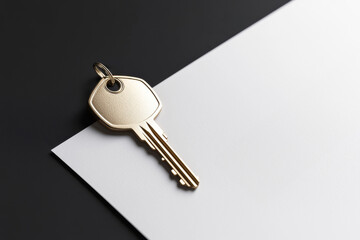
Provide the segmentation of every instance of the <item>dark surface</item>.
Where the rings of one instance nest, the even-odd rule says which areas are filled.
[[[45,1],[41,2],[29,1],[4,1],[0,9],[1,47],[1,105],[0,216],[0,239],[142,239],[142,235],[81,179],[50,152],[51,149],[86,127],[95,121],[87,106],[87,99],[98,78],[91,66],[94,61],[100,61],[107,65],[113,73],[136,76],[145,79],[153,86],[165,79],[194,60],[287,2],[287,0],[175,1],[91,1]]]

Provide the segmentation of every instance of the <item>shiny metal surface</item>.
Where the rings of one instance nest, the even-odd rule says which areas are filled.
[[[91,94],[89,100],[90,107],[99,118],[108,128],[119,131],[132,129],[141,140],[146,142],[152,149],[157,151],[162,156],[162,160],[167,162],[170,165],[172,174],[179,177],[179,183],[184,186],[194,189],[198,187],[199,183],[199,179],[182,160],[167,142],[167,138],[162,129],[158,126],[154,120],[161,110],[162,106],[161,102],[156,94],[150,86],[143,80],[139,78],[126,76],[114,75],[101,63],[96,63],[94,67],[101,79]],[[109,86],[114,85],[116,80],[119,84],[119,89],[111,90]],[[100,69],[103,65],[106,76]]]

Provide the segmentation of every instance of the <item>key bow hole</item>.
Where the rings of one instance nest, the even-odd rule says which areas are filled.
[[[119,92],[121,89],[123,87],[121,82],[117,79],[115,79],[115,83],[113,85],[111,81],[112,80],[108,80],[106,84],[107,91],[108,89],[111,92]]]

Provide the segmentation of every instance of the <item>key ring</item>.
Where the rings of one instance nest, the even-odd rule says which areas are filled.
[[[93,67],[97,74],[102,78],[109,77],[112,85],[116,84],[115,83],[115,79],[114,77],[107,67],[103,64],[99,62],[95,62],[93,65]]]

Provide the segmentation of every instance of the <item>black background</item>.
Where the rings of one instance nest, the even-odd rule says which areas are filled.
[[[99,79],[92,68],[93,62],[100,61],[107,65],[113,73],[141,77],[154,86],[210,50],[289,1],[288,0],[174,1],[134,1],[114,1],[21,1],[3,1],[0,8],[1,48],[1,131],[0,180],[0,239],[143,239],[142,235],[81,179],[49,151],[96,120],[88,109],[87,98]]]

